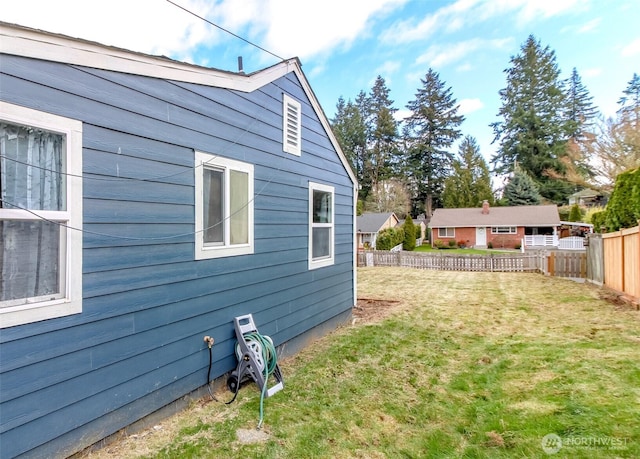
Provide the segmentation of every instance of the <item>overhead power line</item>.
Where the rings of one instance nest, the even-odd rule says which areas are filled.
[[[277,58],[282,61],[286,60],[285,59],[266,49],[240,36],[216,24],[201,16],[178,4],[170,0],[165,0],[169,3],[196,17],[217,28],[245,42],[250,45],[255,47]]]

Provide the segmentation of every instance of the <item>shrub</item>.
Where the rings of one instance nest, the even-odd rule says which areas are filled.
[[[492,242],[488,242],[487,247],[489,249],[493,249],[493,245]]]
[[[570,221],[569,218],[571,212],[571,208],[570,207],[565,205],[566,206],[560,206],[558,207],[558,211],[559,217],[561,221]]]
[[[516,250],[520,250],[521,248],[521,243],[516,243],[514,247]]]
[[[403,250],[409,251],[413,251],[415,249],[416,241],[416,235],[415,230],[416,228],[411,217],[412,216],[407,216],[403,225]]]
[[[606,226],[608,231],[616,231],[622,228],[627,228],[636,226],[640,217],[640,167],[620,174],[617,176],[613,191],[606,208]]]
[[[448,243],[449,247],[452,248],[456,247],[456,241],[454,240],[449,240]]]
[[[404,231],[400,228],[388,228],[379,232],[376,241],[376,250],[389,250],[399,244],[403,242],[404,235]]]
[[[581,221],[582,217],[582,212],[578,204],[575,204],[571,206],[570,212],[568,217],[568,221],[573,222],[577,222]]]
[[[594,226],[593,230],[597,233],[601,232],[602,227],[604,227],[606,222],[606,211],[599,211],[591,214],[590,223]]]
[[[457,243],[460,248],[462,248],[466,247],[466,242],[463,240],[459,240]]]
[[[440,241],[439,239],[434,241],[434,246],[439,249],[443,248],[445,247],[445,243],[441,240]]]

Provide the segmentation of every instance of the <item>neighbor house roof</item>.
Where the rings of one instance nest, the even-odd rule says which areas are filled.
[[[387,221],[390,218],[396,214],[389,212],[385,213],[367,213],[357,216],[356,228],[358,233],[377,233]]]
[[[530,206],[496,207],[491,207],[488,214],[482,214],[482,207],[474,208],[436,209],[431,219],[429,227],[433,228],[454,227],[523,226],[527,227],[546,226],[556,226],[561,225],[557,205],[532,205]]]

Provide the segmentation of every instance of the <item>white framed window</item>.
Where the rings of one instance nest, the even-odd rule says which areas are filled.
[[[302,116],[301,111],[301,104],[297,101],[286,94],[283,94],[283,151],[299,156],[301,155],[301,120]]]
[[[195,151],[195,219],[196,223],[195,246],[195,260],[250,254],[254,253],[254,167],[250,164],[201,152]]]
[[[335,231],[334,220],[334,187],[312,182],[309,182],[309,269],[314,269],[334,264],[334,235]]]
[[[0,328],[14,326],[79,313],[82,309],[82,122],[0,101],[0,261]]]
[[[451,227],[447,227],[449,228],[438,228],[438,237],[441,238],[455,238],[455,228]]]
[[[492,227],[491,229],[491,233],[494,234],[517,234],[517,227]]]

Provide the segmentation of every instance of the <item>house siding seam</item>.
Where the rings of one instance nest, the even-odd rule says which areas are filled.
[[[83,313],[1,330],[0,405],[0,457],[64,457],[121,429],[205,384],[209,356],[201,338],[208,334],[215,338],[212,378],[219,377],[235,367],[233,317],[252,312],[261,332],[270,335],[278,346],[348,313],[354,303],[354,184],[296,74],[290,73],[250,93],[2,54],[0,73],[0,100],[75,119],[83,122],[83,172],[84,182]],[[194,149],[255,164],[255,254],[194,261]],[[308,236],[308,184],[310,180],[335,187],[335,265],[312,271],[307,270]],[[302,103],[302,153],[299,158],[282,152],[282,92],[290,94]],[[142,239],[120,239],[107,236],[134,237]]]

